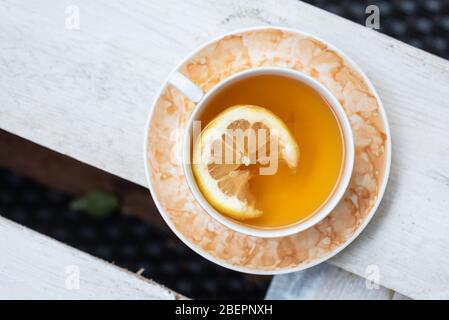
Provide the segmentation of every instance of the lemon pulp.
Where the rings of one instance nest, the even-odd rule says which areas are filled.
[[[299,148],[294,138],[283,121],[269,110],[258,106],[250,105],[238,105],[226,109],[212,120],[203,130],[193,146],[192,169],[199,187],[205,198],[212,206],[223,214],[238,220],[244,220],[259,217],[264,213],[257,208],[256,201],[249,188],[249,180],[273,164],[269,161],[284,161],[291,170],[295,170],[299,160]],[[238,133],[243,134],[240,139]],[[269,172],[266,174],[273,174],[276,172]]]

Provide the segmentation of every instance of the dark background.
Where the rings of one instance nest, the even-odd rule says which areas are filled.
[[[0,167],[0,211],[3,216],[98,257],[134,272],[141,270],[143,276],[150,278],[180,293],[192,298],[214,298],[255,299],[264,297],[271,277],[252,276],[234,272],[218,266],[197,255],[180,241],[171,231],[133,216],[125,214],[122,206],[112,210],[109,214],[97,215],[73,208],[74,200],[79,199],[69,194],[50,188],[23,176],[19,171]],[[365,23],[366,16],[365,9],[370,4],[378,5],[380,9],[380,27],[379,31],[447,59],[449,58],[449,0],[436,0],[358,1],[348,0],[340,1],[308,0],[306,2],[361,24]],[[0,155],[0,160],[10,155],[3,151]]]

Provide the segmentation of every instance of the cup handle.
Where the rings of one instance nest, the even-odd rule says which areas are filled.
[[[185,95],[190,100],[195,103],[199,102],[202,98],[204,96],[204,92],[196,85],[189,79],[179,72],[175,71],[169,78],[168,82]]]

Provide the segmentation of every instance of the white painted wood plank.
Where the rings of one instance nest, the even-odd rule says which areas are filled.
[[[172,300],[178,297],[175,293],[157,284],[72,248],[0,217],[0,299],[168,299]],[[75,278],[79,275],[79,281]]]
[[[376,264],[379,268],[383,285],[415,298],[449,298],[449,269],[442,267],[449,264],[449,199],[449,130],[449,102],[447,95],[449,84],[449,62],[295,0],[210,1],[202,0],[179,1],[119,0],[75,1],[80,10],[80,31],[69,31],[64,27],[65,9],[72,1],[41,0],[24,2],[5,0],[0,3],[0,127],[45,146],[140,184],[145,184],[142,160],[142,149],[145,120],[151,100],[163,79],[175,64],[193,48],[211,37],[236,28],[264,24],[276,24],[300,29],[315,34],[339,47],[361,65],[376,86],[387,110],[393,135],[393,162],[390,182],[381,210],[358,241],[331,262],[339,267],[363,276],[368,265]]]
[[[295,273],[276,276],[271,283],[265,299],[286,300],[407,300],[408,298],[390,289],[380,286],[375,283],[331,265],[327,263],[324,263],[309,269]]]

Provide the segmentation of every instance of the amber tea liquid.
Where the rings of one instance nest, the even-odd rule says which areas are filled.
[[[200,118],[203,128],[217,115],[228,107],[241,104],[256,105],[269,109],[283,120],[295,138],[300,150],[300,158],[297,169],[293,172],[280,158],[278,169],[274,175],[257,175],[250,180],[250,190],[256,198],[256,207],[265,213],[260,217],[242,222],[236,221],[257,228],[272,228],[283,227],[300,222],[312,215],[322,207],[331,196],[338,183],[343,168],[344,158],[344,142],[342,132],[337,118],[325,99],[311,87],[297,80],[277,75],[257,75],[234,82],[225,87],[209,100]]]

